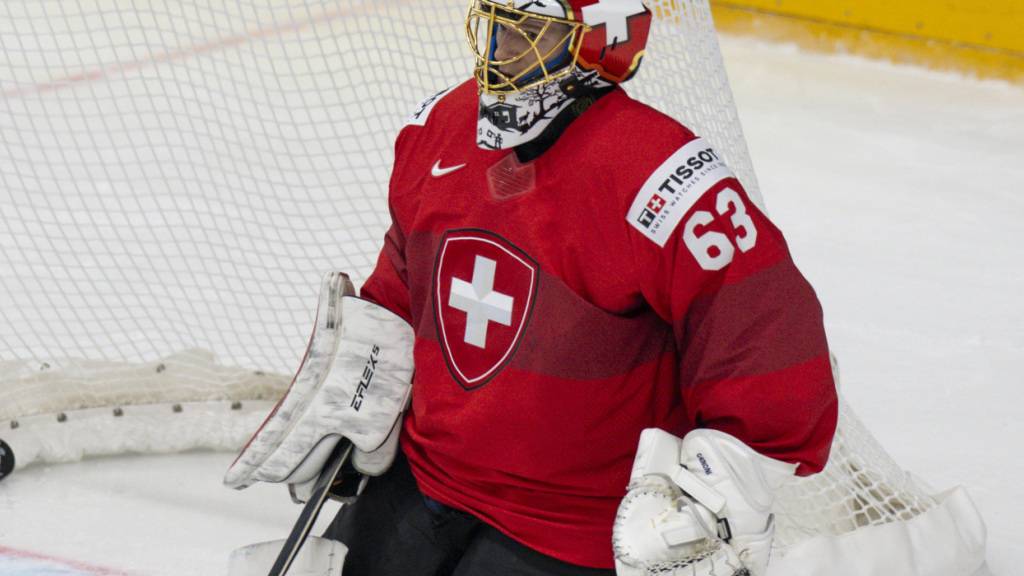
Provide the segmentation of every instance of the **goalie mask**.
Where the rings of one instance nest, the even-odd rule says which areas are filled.
[[[579,96],[590,91],[626,81],[634,75],[640,64],[651,25],[651,13],[640,0],[472,0],[467,18],[467,37],[476,57],[474,73],[480,94],[480,110],[477,139],[480,147],[495,149],[511,148],[534,139]]]

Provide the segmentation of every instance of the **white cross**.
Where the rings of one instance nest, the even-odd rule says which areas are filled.
[[[514,298],[493,290],[496,267],[496,261],[480,256],[475,256],[472,283],[453,277],[448,305],[464,312],[467,316],[464,342],[480,348],[486,348],[486,340],[488,323],[493,321],[506,326],[511,326],[511,317]]]
[[[628,18],[645,12],[646,10],[642,0],[599,0],[598,3],[589,5],[582,8],[584,22],[590,26],[606,25],[606,41],[608,45],[627,42],[629,38]]]

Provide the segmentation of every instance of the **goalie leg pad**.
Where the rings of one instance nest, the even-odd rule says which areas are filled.
[[[288,572],[288,576],[341,576],[347,548],[342,542],[309,536]],[[228,576],[266,576],[272,567],[285,541],[277,540],[245,546],[232,552],[229,562]]]
[[[259,481],[277,483],[302,484],[315,478],[322,468],[324,461],[342,437],[349,439],[357,449],[355,461],[369,473],[381,473],[394,457],[401,417],[411,397],[413,330],[405,320],[379,305],[353,296],[351,285],[343,274],[332,273],[324,279],[315,329],[305,358],[289,390],[228,470],[224,480],[226,485],[240,489]]]

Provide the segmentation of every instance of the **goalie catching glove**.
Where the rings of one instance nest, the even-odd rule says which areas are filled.
[[[413,331],[405,320],[377,304],[357,298],[347,276],[337,272],[326,275],[322,285],[315,327],[304,359],[289,389],[228,470],[223,483],[241,490],[257,482],[286,483],[292,486],[293,497],[314,482],[335,446],[344,437],[354,445],[352,463],[358,472],[370,476],[380,475],[390,467],[397,450],[402,417],[411,396]]]
[[[776,490],[795,474],[796,466],[762,456],[731,435],[708,429],[696,429],[682,439],[658,429],[647,429],[642,433],[626,497],[621,502],[612,532],[617,575],[637,576],[686,568],[686,574],[728,576],[762,576],[766,573],[774,531],[774,517],[771,510]]]

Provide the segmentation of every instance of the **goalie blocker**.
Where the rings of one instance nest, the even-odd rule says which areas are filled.
[[[406,321],[385,308],[354,296],[354,288],[346,275],[332,271],[322,282],[314,328],[304,359],[288,390],[230,467],[223,480],[226,485],[241,490],[257,482],[287,483],[294,501],[309,500],[287,540],[244,547],[231,555],[231,575],[264,575],[272,564],[271,574],[282,574],[293,566],[302,574],[339,574],[346,550],[341,545],[314,538],[300,554],[312,524],[351,450],[351,463],[356,471],[367,476],[381,475],[392,465],[397,449],[402,416],[411,396],[413,331]],[[334,454],[344,448],[343,455]]]
[[[327,275],[323,281],[315,326],[305,357],[289,389],[228,470],[223,482],[230,487],[242,490],[256,482],[285,483],[293,486],[307,486],[316,479],[335,446],[344,437],[355,446],[352,462],[358,472],[372,476],[380,475],[390,466],[396,452],[401,418],[411,397],[413,331],[405,320],[375,303],[357,298],[347,276],[335,272]]]

